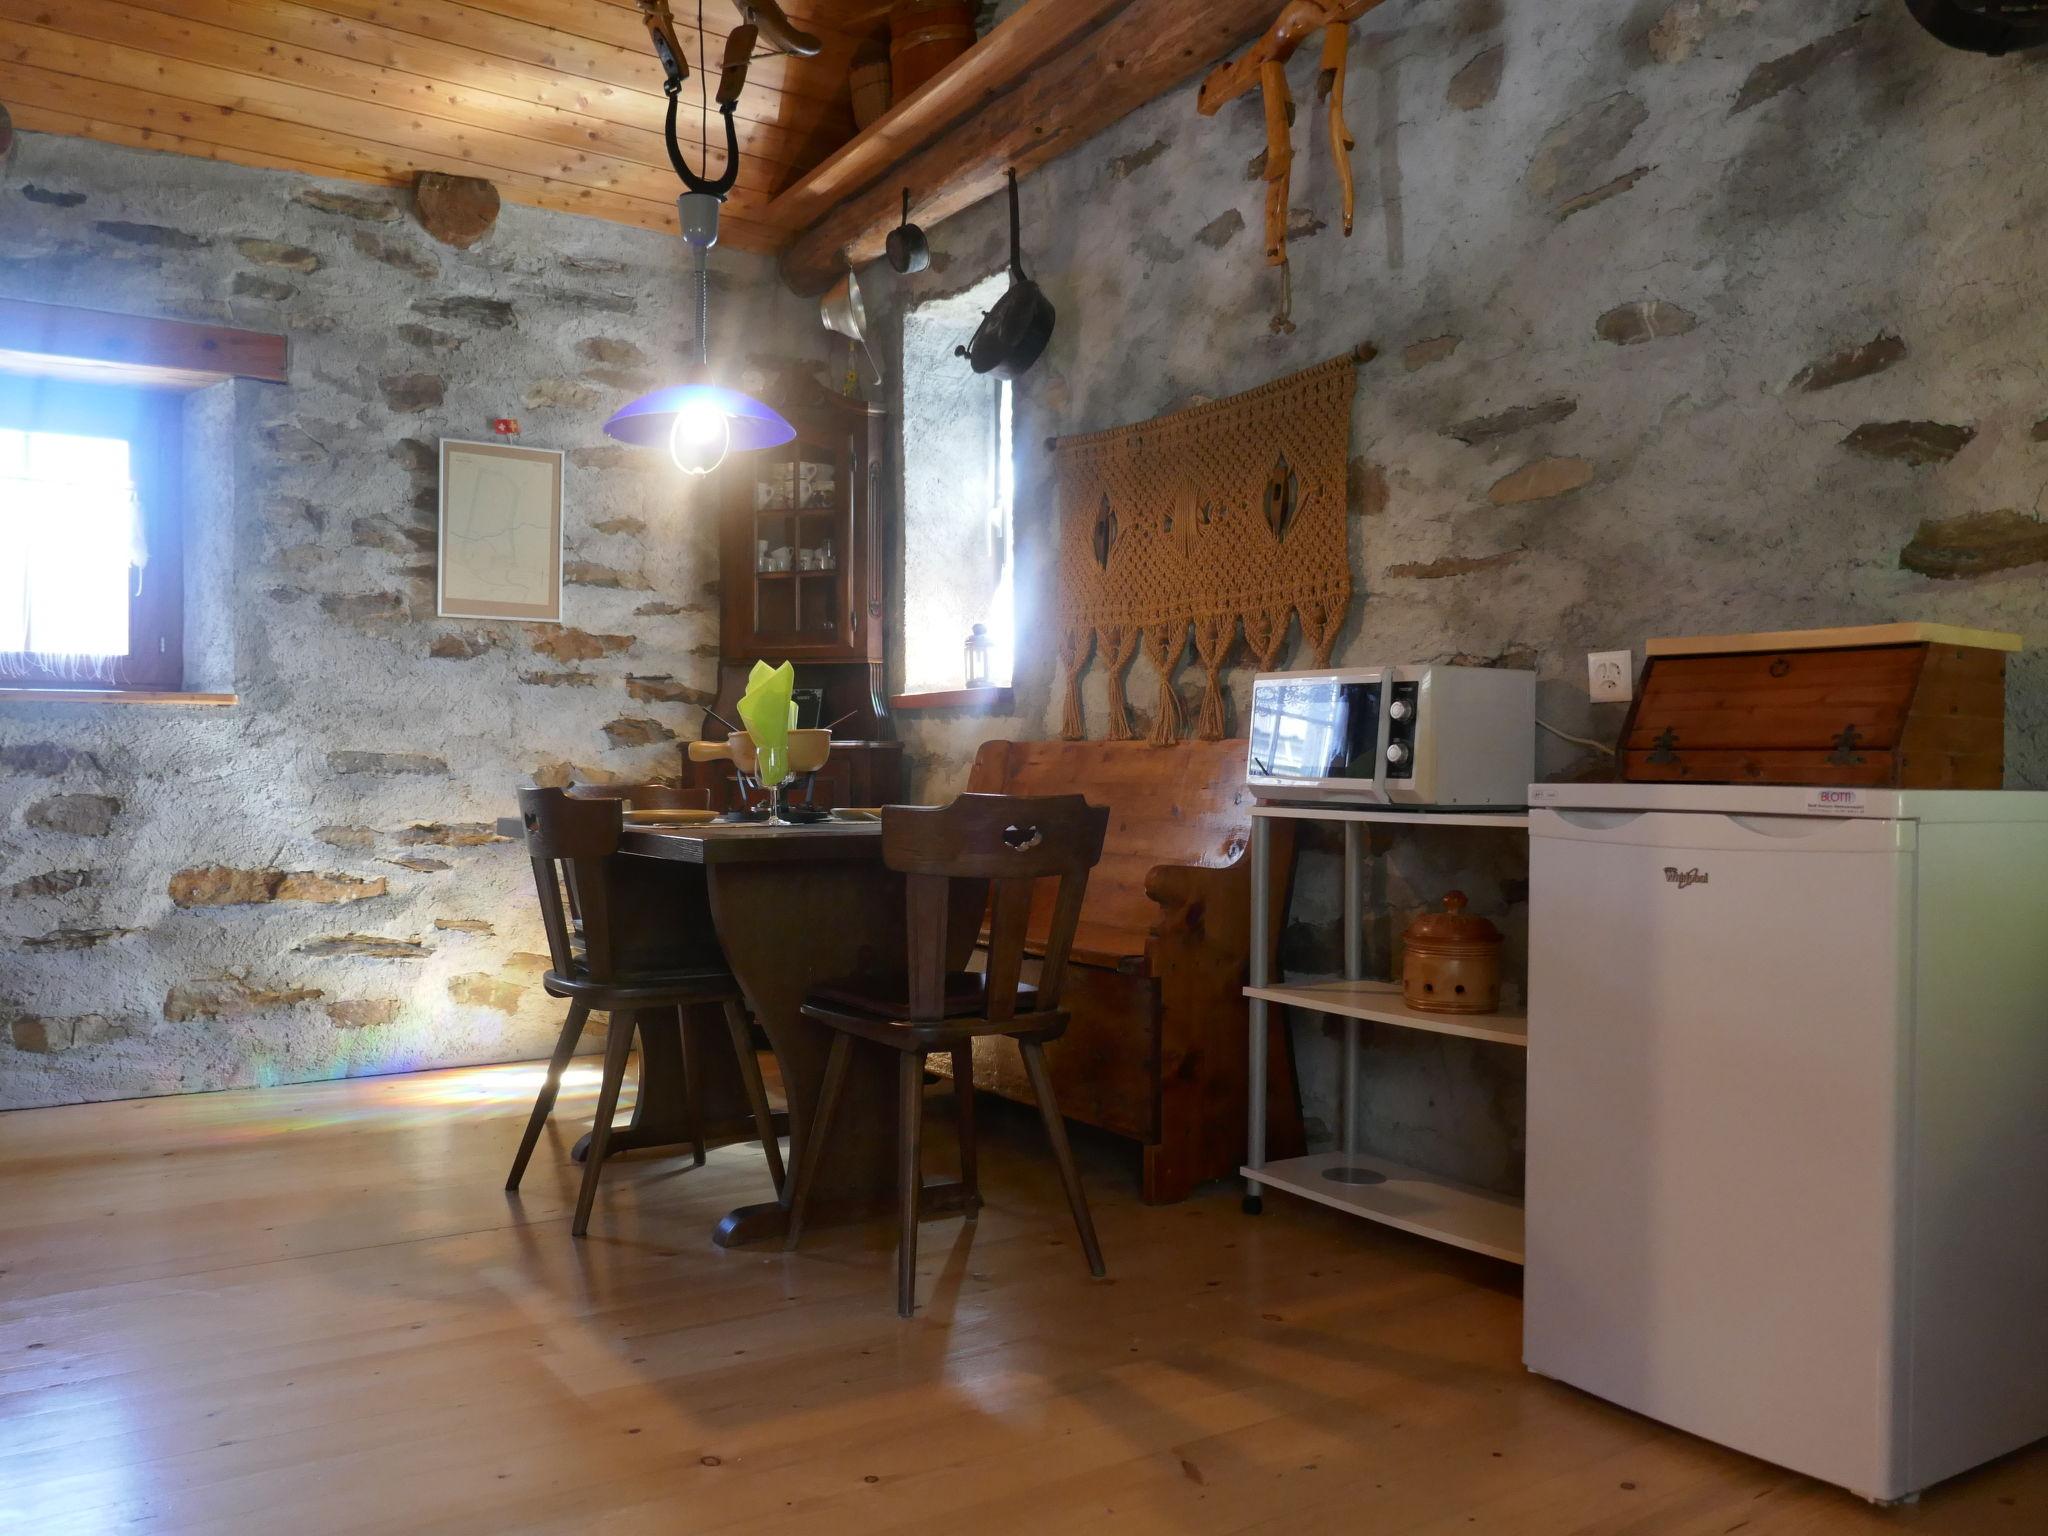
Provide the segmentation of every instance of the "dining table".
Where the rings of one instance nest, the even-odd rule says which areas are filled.
[[[832,1035],[800,1012],[805,996],[826,981],[901,975],[907,964],[905,881],[885,865],[880,821],[839,819],[809,824],[721,822],[681,826],[635,824],[628,815],[615,857],[629,862],[626,886],[646,893],[639,910],[614,915],[645,931],[663,927],[671,953],[729,968],[777,1062],[786,1104],[790,1170],[803,1165]],[[724,1023],[716,1007],[686,1012],[682,1031],[642,1027],[639,1085],[630,1123],[613,1131],[609,1154],[654,1148],[689,1149],[689,1090],[692,1076],[707,1140],[746,1140],[756,1136]],[[806,1217],[807,1227],[859,1219],[896,1205],[896,1066],[892,1052],[854,1051],[834,1117],[830,1159],[821,1170]],[[721,1247],[778,1239],[786,1233],[791,1180],[770,1200],[734,1208],[718,1222],[711,1239]],[[984,911],[971,884],[957,881],[948,928],[947,970],[967,969]],[[966,1199],[958,1180],[926,1186],[921,1206],[930,1216],[960,1210]],[[509,839],[524,840],[524,825],[514,816],[497,824]]]

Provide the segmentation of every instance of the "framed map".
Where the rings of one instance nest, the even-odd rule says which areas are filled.
[[[561,622],[562,613],[564,454],[503,444],[442,439],[440,445],[440,510],[437,611],[440,616]]]

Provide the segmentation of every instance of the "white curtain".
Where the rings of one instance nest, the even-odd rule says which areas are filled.
[[[96,660],[125,655],[129,649],[130,572],[146,561],[126,439],[0,429],[0,654],[42,666],[69,666],[88,673]]]

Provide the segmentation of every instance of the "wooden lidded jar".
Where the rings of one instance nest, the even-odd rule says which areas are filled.
[[[1426,913],[1413,921],[1404,934],[1403,991],[1405,1003],[1417,1011],[1465,1014],[1489,1014],[1499,1010],[1502,935],[1487,918],[1466,914],[1467,896],[1454,889],[1443,898],[1441,912]]]
[[[893,102],[889,45],[885,39],[878,36],[865,39],[855,50],[849,74],[852,108],[857,130],[864,129],[888,111]]]
[[[975,44],[974,0],[897,0],[889,12],[892,98],[899,103]]]

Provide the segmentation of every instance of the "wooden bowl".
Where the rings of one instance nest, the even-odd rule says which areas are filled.
[[[791,773],[798,774],[814,772],[823,766],[830,754],[831,736],[829,729],[795,729],[788,732],[789,762]]]

